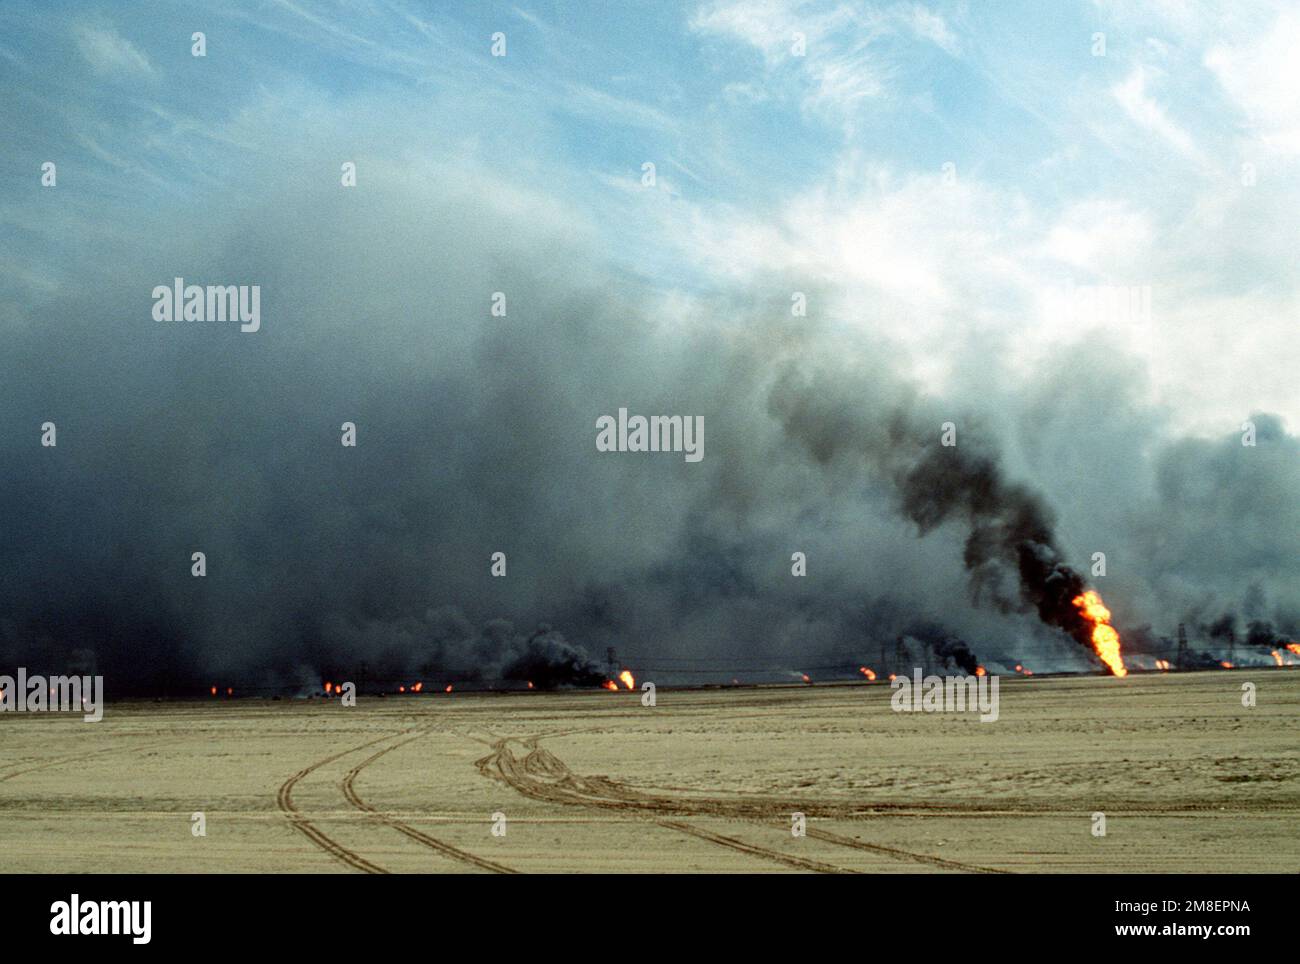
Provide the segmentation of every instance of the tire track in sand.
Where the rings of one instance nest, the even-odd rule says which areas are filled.
[[[884,855],[898,859],[906,860],[957,871],[994,874],[1009,874],[1011,871],[985,867],[956,861],[927,854],[918,853],[866,842],[850,837],[817,828],[806,828],[807,836],[837,845],[863,850]]]
[[[664,814],[683,814],[695,816],[714,816],[718,814],[692,810],[681,801],[665,801],[637,792],[604,777],[585,778],[575,774],[556,756],[538,745],[539,736],[519,740],[530,749],[521,764],[508,746],[509,738],[498,739],[492,746],[493,753],[475,762],[479,771],[490,778],[499,779],[524,796],[541,801],[626,812],[630,810],[644,813],[659,826],[699,838],[723,847],[776,862],[799,870],[823,873],[858,873],[851,869],[820,861],[795,856],[691,825],[678,820],[663,819]]]
[[[137,752],[171,745],[181,741],[180,737],[157,742],[136,746],[110,747],[79,754],[27,765],[30,761],[10,765],[20,767],[0,775],[0,782],[8,781],[18,776],[67,763],[93,759],[102,755],[120,752]]]
[[[409,733],[409,729],[393,734],[387,734],[319,760],[291,775],[280,787],[277,796],[277,804],[293,826],[324,851],[354,869],[373,874],[385,874],[389,871],[345,847],[319,829],[294,806],[292,799],[292,790],[299,781],[320,767],[386,740]]]
[[[355,788],[356,777],[366,767],[388,753],[425,735],[426,730],[379,750],[352,768],[345,776],[340,785],[343,793],[348,802],[377,821],[396,830],[426,847],[447,857],[491,872],[508,874],[519,873],[514,869],[468,852],[437,839],[397,819],[389,814],[377,810],[360,797]]]

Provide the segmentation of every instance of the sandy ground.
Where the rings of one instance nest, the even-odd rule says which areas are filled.
[[[982,725],[975,714],[894,714],[887,684],[659,692],[656,707],[642,707],[639,693],[432,694],[413,698],[362,698],[354,709],[319,700],[111,704],[101,724],[42,714],[0,714],[0,870],[49,872],[407,872],[682,871],[747,872],[1299,871],[1300,867],[1300,671],[1263,670],[1139,677],[1003,680],[1000,721]],[[1242,707],[1241,684],[1258,686],[1258,706]],[[791,813],[807,814],[807,836],[791,835]],[[1106,836],[1091,834],[1093,811],[1106,813]],[[206,838],[191,833],[193,812],[206,814]],[[496,812],[505,814],[505,836],[491,834]]]

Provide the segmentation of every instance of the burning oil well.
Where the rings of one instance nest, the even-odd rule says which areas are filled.
[[[1126,676],[1120,637],[1098,592],[1061,558],[1051,513],[1041,498],[1024,485],[1006,479],[998,449],[980,433],[969,430],[958,443],[956,425],[927,410],[915,392],[830,368],[810,372],[792,366],[778,379],[769,399],[769,409],[816,464],[828,469],[852,459],[864,461],[873,476],[891,485],[897,510],[924,536],[945,523],[965,527],[963,559],[973,600],[1007,612],[1034,612],[1043,623],[1059,630],[1093,653],[1111,675]]]

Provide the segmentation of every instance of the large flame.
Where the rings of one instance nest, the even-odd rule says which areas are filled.
[[[1094,650],[1113,675],[1120,677],[1126,676],[1128,672],[1122,660],[1119,634],[1109,623],[1111,613],[1102,601],[1100,596],[1095,590],[1088,590],[1071,601],[1086,620],[1093,624],[1091,637]]]
[[[624,669],[619,674],[618,678],[629,691],[635,689],[635,680],[633,674],[628,670]]]

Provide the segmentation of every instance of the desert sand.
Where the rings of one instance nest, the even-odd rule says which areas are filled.
[[[1284,669],[1182,674],[1002,680],[1000,720],[982,725],[976,713],[894,713],[888,683],[658,691],[656,707],[642,706],[640,692],[582,692],[361,697],[354,708],[321,699],[110,703],[101,724],[45,714],[0,715],[0,869],[11,872],[1030,872],[1294,872],[1300,869],[1300,672]],[[794,812],[807,814],[807,836],[791,834]],[[1257,706],[1242,706],[1244,682],[1257,685]],[[1093,812],[1106,814],[1106,836],[1093,835]],[[196,812],[202,812],[207,836],[191,832]]]

